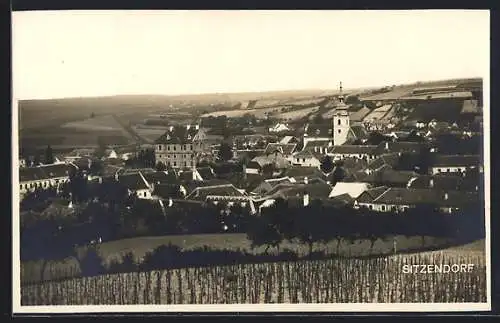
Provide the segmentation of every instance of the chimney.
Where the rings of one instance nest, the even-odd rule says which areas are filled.
[[[189,130],[190,128],[190,124],[186,125],[186,130]]]
[[[444,196],[444,200],[448,200],[448,196],[449,197],[447,192],[446,194],[445,192]]]
[[[385,150],[389,150],[389,142],[385,142]]]
[[[199,130],[199,124],[196,124],[195,127],[196,130]]]
[[[304,184],[306,184],[307,186],[308,182],[308,177],[306,177],[308,176],[304,177]]]
[[[430,188],[434,188],[434,180],[431,178],[429,182],[429,186]]]
[[[303,199],[303,206],[305,207],[309,205],[309,194],[306,192],[304,192]]]

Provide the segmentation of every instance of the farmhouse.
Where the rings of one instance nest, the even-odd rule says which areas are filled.
[[[450,213],[477,202],[479,197],[477,192],[445,191],[439,191],[431,189],[390,188],[388,188],[378,196],[373,197],[374,194],[361,194],[356,200],[355,205],[358,207],[365,207],[371,210],[382,212],[389,212],[393,211],[398,212],[404,211],[422,204],[436,206],[441,210]]]
[[[477,168],[482,172],[482,166],[481,159],[479,155],[437,155],[430,170],[431,174],[448,173],[463,173],[470,169]]]
[[[407,171],[395,170],[388,168],[384,168],[375,171],[367,175],[362,178],[363,181],[371,184],[376,187],[378,186],[399,187],[403,188],[408,186],[409,182],[420,176],[415,172],[411,171]]]
[[[331,140],[318,140],[316,141],[312,141],[307,143],[307,145],[302,149],[304,150],[308,150],[315,153],[326,154],[328,150],[332,145],[333,144]]]
[[[55,187],[62,183],[69,181],[69,177],[72,171],[76,170],[75,166],[71,164],[54,164],[50,165],[45,165],[33,167],[25,167],[19,169],[19,191],[21,195],[34,190],[37,188],[42,189],[47,189],[51,187]]]

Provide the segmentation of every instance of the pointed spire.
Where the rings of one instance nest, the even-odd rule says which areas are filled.
[[[338,98],[341,104],[345,103],[344,102],[344,100],[343,91],[342,82],[340,82],[339,90],[339,94]]]

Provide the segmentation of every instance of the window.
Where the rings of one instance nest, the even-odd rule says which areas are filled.
[[[341,121],[342,120],[338,119],[338,125],[341,125]]]
[[[177,165],[177,164],[174,160],[173,165],[175,168]]]
[[[23,185],[21,183],[20,187],[21,191],[23,189]]]
[[[307,161],[305,160],[307,159],[303,158],[303,162]]]
[[[147,196],[147,192],[145,191],[143,194],[144,198],[145,197]]]
[[[173,158],[176,158],[176,155],[174,153]]]
[[[161,152],[162,149],[162,145],[159,145],[158,148]]]
[[[193,146],[194,145],[190,144],[190,150],[193,150]]]
[[[174,144],[173,149],[175,152],[176,150],[176,146]]]
[[[299,158],[297,158],[296,161],[299,162]]]
[[[341,133],[341,129],[338,129],[338,133],[340,134]]]
[[[385,205],[382,205],[381,208],[382,211],[385,211],[386,209]]]
[[[369,205],[369,209],[372,210],[373,209],[373,205]]]
[[[187,166],[187,162],[184,162],[184,166],[186,167]]]
[[[167,145],[167,151],[170,151],[170,145]]]
[[[450,169],[447,169],[446,172],[450,172]]]

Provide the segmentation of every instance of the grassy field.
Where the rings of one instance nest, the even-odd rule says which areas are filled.
[[[252,252],[259,253],[264,252],[265,246],[253,249],[245,234],[206,234],[204,235],[186,235],[151,237],[143,237],[106,242],[99,245],[99,253],[107,267],[114,260],[119,260],[125,254],[129,252],[133,253],[137,261],[141,260],[147,252],[154,250],[158,246],[170,244],[180,246],[184,251],[204,246],[208,246],[214,249],[246,250]],[[339,246],[339,254],[345,256],[387,255],[393,253],[393,241],[396,240],[396,248],[398,252],[407,252],[421,248],[433,249],[448,245],[449,240],[426,237],[422,245],[422,237],[411,237],[398,236],[384,240],[377,240],[370,251],[370,240],[358,240],[353,243],[342,241]],[[75,258],[69,258],[61,262],[51,262],[46,266],[44,274],[45,279],[64,277],[79,274],[79,264]],[[21,265],[21,281],[39,281],[42,267],[41,262],[26,262]],[[293,250],[302,255],[307,254],[309,248],[305,245],[287,241],[280,245],[280,250],[287,249]],[[327,244],[315,244],[314,251],[325,251],[330,254],[337,254],[337,241],[332,241]],[[472,250],[479,254],[484,253],[484,240],[482,244],[479,242],[465,250],[467,254]],[[81,256],[84,251],[83,247],[76,252]],[[270,253],[277,250],[270,249]]]
[[[61,127],[64,128],[75,129],[79,129],[87,131],[121,131],[122,129],[121,125],[110,115],[104,116],[99,116],[92,118],[85,119],[80,121],[69,122],[62,125]]]
[[[447,303],[486,302],[486,266],[484,258],[467,255],[463,256],[439,255],[420,255],[389,256],[371,259],[334,258],[325,260],[237,265],[165,270],[97,276],[25,286],[21,288],[21,305],[122,305],[145,304],[227,304],[244,303],[248,304],[271,303]],[[459,263],[474,264],[470,272],[420,274],[404,272],[402,267],[406,264],[424,265],[429,264],[451,265]]]

